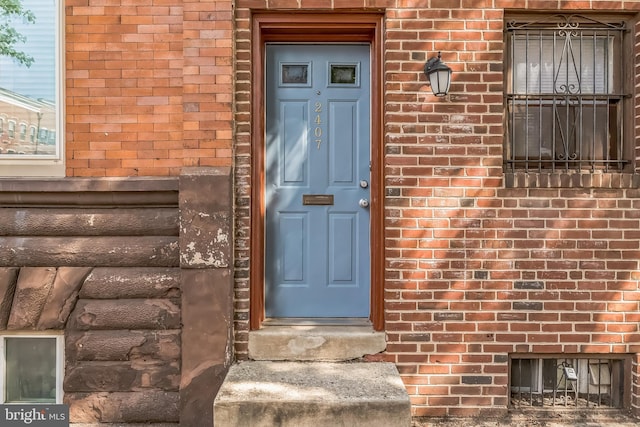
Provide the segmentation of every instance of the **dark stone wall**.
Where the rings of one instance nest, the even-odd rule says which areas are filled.
[[[183,310],[182,350],[183,358],[180,392],[181,415],[180,426],[207,427],[213,425],[213,401],[222,383],[233,358],[232,348],[233,300],[232,244],[233,240],[233,194],[230,168],[185,168],[180,178],[180,230],[182,302]]]
[[[229,168],[221,170],[192,169],[184,178],[19,180],[0,180],[0,330],[23,331],[62,330],[65,335],[64,402],[70,405],[71,423],[157,423],[199,427],[212,424],[212,402],[230,363],[232,276],[230,272],[231,236],[231,187]]]

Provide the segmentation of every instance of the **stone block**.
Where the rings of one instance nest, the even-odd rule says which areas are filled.
[[[0,330],[6,330],[15,291],[16,283],[19,271],[19,268],[0,268]]]
[[[182,269],[182,306],[190,309],[183,311],[181,402],[181,426],[203,427],[210,426],[212,421],[212,409],[211,402],[223,382],[226,371],[232,360],[232,337],[233,307],[232,303],[233,287],[233,275],[229,269]]]
[[[226,268],[232,265],[233,225],[233,210],[231,205],[233,198],[231,169],[224,167],[219,168],[184,168],[180,180],[180,261],[182,268]],[[204,192],[208,193],[206,197],[201,196]]]
[[[94,269],[86,279],[79,294],[80,298],[87,299],[148,298],[167,298],[180,297],[180,270],[176,268],[152,267],[100,267]]]
[[[74,423],[144,423],[179,422],[179,396],[177,392],[152,391],[139,391],[141,392],[89,393],[65,393],[64,403],[70,405],[70,420]]]
[[[91,271],[91,267],[59,267],[51,289],[48,295],[37,325],[37,329],[41,330],[50,329],[63,329],[72,310],[76,303],[78,296],[78,292],[85,278]]]
[[[35,329],[53,284],[56,274],[56,269],[48,267],[43,268],[37,267],[24,267],[20,269],[17,282],[12,307],[7,326],[7,329]]]
[[[45,267],[53,265],[58,266],[138,266],[148,266],[169,267],[178,266],[179,258],[178,238],[174,236],[134,236],[70,237],[15,237],[0,237],[0,265],[7,266],[34,266]]]
[[[65,369],[64,388],[66,392],[88,392],[139,391],[145,389],[159,389],[167,391],[177,391],[179,386],[180,367],[179,361],[170,363],[120,362],[79,362],[75,364],[68,364]]]
[[[180,329],[180,310],[179,303],[166,299],[85,300],[80,299],[70,317],[69,322],[69,328],[78,330],[103,329]]]
[[[66,338],[66,349],[65,353],[68,360],[73,361],[176,361],[181,360],[180,330],[99,330],[97,331],[68,331]]]
[[[43,208],[0,208],[0,235],[15,236],[128,236],[140,235],[147,236],[155,235],[178,236],[178,208],[157,207],[153,209],[143,208],[126,208],[118,207],[110,209],[104,209],[92,207],[85,207],[81,209],[59,208]]]

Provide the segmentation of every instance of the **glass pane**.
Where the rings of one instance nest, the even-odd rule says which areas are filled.
[[[537,391],[538,387],[538,365],[535,360],[529,359],[513,359],[511,366],[511,378],[512,390],[519,391]]]
[[[44,127],[51,129],[56,129],[56,28],[57,0],[21,0],[22,8],[18,15],[3,16],[0,23],[7,27],[7,31],[16,31],[19,35],[15,41],[4,48],[0,57],[0,117],[39,128]],[[17,131],[3,136],[0,146],[0,157],[9,153],[23,153],[30,156],[53,156],[57,155],[56,141],[33,141],[29,138],[21,138]],[[0,36],[6,32],[2,31]]]
[[[308,84],[308,64],[282,64],[282,84]]]
[[[617,127],[617,120],[615,115],[616,109],[603,102],[584,102],[583,106],[575,112],[575,117],[579,131],[578,135],[578,139],[581,143],[577,153],[580,158],[592,160],[615,160],[619,159],[618,153],[608,151],[607,147],[611,146],[615,147]],[[609,144],[609,137],[611,141]]]
[[[514,80],[514,92],[522,94],[558,93],[579,94],[612,93],[614,89],[613,54],[614,37],[598,35],[592,32],[583,32],[577,37],[562,37],[548,34],[542,35],[537,34],[519,35],[514,36],[513,64]]]
[[[335,65],[331,64],[331,84],[356,84],[357,78],[357,65]]]
[[[524,103],[519,103],[512,106],[511,114],[513,118],[512,129],[512,136],[514,143],[513,152],[513,159],[546,160],[551,160],[554,158],[553,153],[553,127],[547,124],[553,123],[552,109],[548,106],[540,105],[528,105]],[[542,127],[541,123],[546,123]]]
[[[31,402],[56,403],[56,338],[6,338],[6,401],[10,403],[25,402]]]
[[[26,124],[21,124],[20,127],[20,140],[23,141],[26,139],[26,131],[27,127]]]
[[[611,152],[609,140],[616,141],[617,122],[615,105],[609,106],[606,102],[582,100],[582,104],[569,105],[559,100],[554,103],[550,101],[540,101],[535,104],[516,103],[510,106],[511,124],[511,136],[514,140],[512,159],[521,160],[553,160],[570,162],[583,160],[617,160],[622,153]]]

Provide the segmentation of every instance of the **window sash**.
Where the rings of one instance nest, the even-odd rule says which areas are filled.
[[[531,34],[527,32],[514,34],[512,39],[513,47],[512,74],[513,78],[510,92],[518,94],[611,94],[615,93],[614,76],[614,44],[615,38],[611,35],[600,35],[596,32],[582,33],[578,36],[561,37],[545,32]]]
[[[20,131],[19,132],[19,137],[21,141],[25,141],[26,140],[27,126],[25,123],[21,123],[19,127]]]
[[[10,139],[14,139],[15,138],[15,134],[16,122],[12,120],[9,120],[8,125],[8,136]]]
[[[30,23],[17,18],[8,23],[27,37],[27,43],[16,44],[16,49],[34,56],[35,60],[31,67],[21,66],[8,57],[0,57],[0,103],[0,115],[6,120],[12,118],[26,122],[29,127],[33,126],[38,129],[42,127],[56,131],[51,134],[55,139],[53,143],[48,139],[43,143],[37,137],[39,133],[37,129],[34,138],[29,137],[7,145],[2,144],[0,155],[0,176],[65,176],[64,133],[64,87],[62,67],[65,62],[63,45],[64,27],[64,3],[60,0],[22,0],[23,7],[34,12],[36,16],[36,23]],[[30,86],[35,88],[42,82],[46,82],[47,90],[45,94],[30,92]],[[38,85],[32,85],[28,82],[37,82]]]
[[[603,164],[611,161],[617,162],[622,158],[621,147],[615,143],[620,132],[619,107],[621,102],[621,98],[585,98],[575,99],[561,97],[532,100],[511,99],[506,107],[511,121],[508,125],[510,131],[509,138],[511,142],[510,159],[516,161],[546,161],[563,162],[572,164],[597,162]]]
[[[505,101],[507,118],[506,126],[505,162],[509,168],[531,170],[532,168],[548,170],[621,169],[624,165],[623,129],[624,87],[622,75],[622,37],[625,26],[624,22],[607,24],[576,15],[567,16],[557,15],[548,20],[529,23],[508,22],[507,27],[508,63]]]
[[[64,337],[60,335],[15,334],[0,336],[0,371],[1,375],[0,388],[0,403],[5,404],[38,403],[52,403],[61,404],[63,400],[63,383],[64,361],[63,353]],[[12,360],[13,355],[17,355],[15,344],[20,342],[19,346],[24,346],[38,340],[51,340],[54,360],[47,367],[55,370],[54,377],[48,372],[44,372],[41,359],[43,355],[42,352],[23,354],[16,360]],[[39,386],[43,387],[38,394],[34,392]],[[24,397],[16,396],[17,392],[25,393]],[[46,396],[55,391],[55,396]],[[24,375],[16,375],[16,370]]]

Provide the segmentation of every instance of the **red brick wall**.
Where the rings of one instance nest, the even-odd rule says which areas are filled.
[[[385,91],[384,96],[386,323],[389,344],[384,359],[397,363],[414,403],[414,415],[476,415],[481,410],[507,407],[508,353],[640,353],[640,267],[640,191],[615,183],[610,188],[570,189],[506,188],[502,171],[503,99],[503,21],[509,11],[639,11],[640,1],[431,0],[237,0],[234,14],[231,1],[169,0],[65,0],[67,176],[122,176],[177,175],[184,166],[234,165],[236,173],[236,348],[239,358],[246,358],[248,322],[250,217],[250,36],[252,10],[310,9],[348,13],[354,10],[385,12]],[[442,100],[431,96],[422,73],[423,62],[437,51],[455,71],[451,94]],[[633,407],[639,412],[638,360],[635,356]],[[632,62],[640,52],[636,36],[635,51],[628,54]]]
[[[232,126],[233,26],[231,0],[198,1],[144,0],[108,0],[97,2],[86,0],[67,0],[65,4],[66,96],[66,160],[67,176],[124,176],[177,175],[183,166],[232,165]]]
[[[385,7],[385,83],[384,103],[385,226],[385,305],[388,346],[384,358],[397,364],[412,399],[414,416],[465,416],[504,410],[508,404],[508,361],[510,353],[632,354],[640,352],[640,291],[640,191],[623,183],[629,176],[615,176],[601,188],[506,188],[502,169],[503,137],[503,32],[505,15],[514,10],[640,11],[640,2],[601,1],[441,0],[377,1],[313,2],[312,7],[339,12],[344,8],[374,11]],[[250,220],[250,65],[251,9],[305,9],[305,1],[238,0],[236,14],[237,95],[236,180],[237,184],[236,295],[236,352],[240,359],[247,358]],[[422,73],[423,63],[438,50],[454,72],[450,96],[440,100],[432,96]],[[638,371],[636,358],[633,402],[638,412]]]

